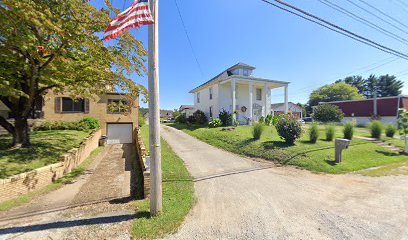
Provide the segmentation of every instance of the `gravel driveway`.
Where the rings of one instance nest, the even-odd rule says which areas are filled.
[[[25,205],[0,213],[0,240],[7,239],[31,239],[35,240],[46,239],[131,239],[130,229],[132,220],[136,217],[134,207],[129,201],[132,166],[131,162],[136,160],[136,151],[133,144],[117,144],[106,146],[103,153],[97,156],[84,174],[77,178],[75,182],[36,199]],[[106,199],[114,199],[109,201]]]
[[[167,239],[408,239],[408,177],[400,176],[373,178],[353,174],[339,175],[315,174],[289,167],[275,167],[266,162],[250,160],[213,147],[173,128],[162,126],[162,136],[185,162],[190,172],[195,179],[195,193],[197,202],[178,233]]]

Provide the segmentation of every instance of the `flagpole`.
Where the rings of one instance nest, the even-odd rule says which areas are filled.
[[[159,72],[158,49],[158,32],[159,28],[158,13],[158,0],[150,0],[149,2],[154,20],[154,24],[150,24],[148,30],[148,80],[149,102],[149,129],[150,151],[151,158],[150,165],[151,176],[150,197],[150,212],[152,216],[158,215],[162,210],[162,181],[161,158],[160,133],[160,115],[159,92]]]

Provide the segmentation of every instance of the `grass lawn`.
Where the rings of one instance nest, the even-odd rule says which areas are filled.
[[[0,135],[0,179],[6,178],[13,175],[29,171],[41,167],[58,162],[61,155],[73,148],[79,146],[83,139],[89,135],[89,132],[69,130],[64,130],[58,131],[52,130],[54,131],[34,131],[30,134],[32,146],[29,148],[13,149],[8,148],[11,141],[11,135]]]
[[[57,189],[61,187],[65,184],[71,183],[77,176],[81,175],[92,162],[98,154],[102,152],[103,147],[99,147],[91,152],[90,156],[86,159],[76,168],[70,173],[59,179],[53,183],[41,189],[36,190],[32,192],[22,195],[13,199],[8,200],[4,202],[0,203],[0,211],[4,211],[17,206],[30,202],[34,198],[45,194]]]
[[[158,216],[154,217],[150,217],[149,208],[150,201],[147,199],[135,202],[137,210],[137,218],[133,223],[132,233],[135,239],[152,239],[161,237],[167,234],[176,232],[193,205],[193,184],[192,179],[184,165],[183,161],[175,154],[167,143],[162,138],[161,142],[162,150],[163,191],[163,212]],[[142,136],[147,147],[149,146],[148,141],[148,126],[142,126]]]
[[[251,157],[257,157],[273,161],[277,163],[293,165],[315,172],[338,173],[345,173],[392,163],[407,161],[407,157],[402,155],[396,154],[368,141],[357,139],[353,139],[349,148],[343,152],[343,162],[338,164],[334,163],[334,142],[329,142],[324,140],[325,136],[324,127],[320,127],[320,140],[315,144],[308,142],[308,134],[306,128],[301,138],[292,146],[287,145],[278,135],[274,127],[266,127],[260,140],[256,141],[252,139],[252,127],[248,126],[239,126],[233,131],[222,131],[221,128],[212,128],[192,126],[176,123],[169,125],[185,132],[203,141],[219,148],[239,154]],[[336,137],[343,138],[342,130],[336,129]]]

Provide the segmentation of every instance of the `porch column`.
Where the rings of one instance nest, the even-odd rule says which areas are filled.
[[[234,79],[231,80],[232,96],[232,107],[233,119],[236,120],[236,114],[234,113],[236,109],[235,110],[236,106],[236,80]]]
[[[265,83],[264,88],[264,92],[263,90],[264,94],[263,93],[264,97],[264,106],[265,104],[264,109],[263,116],[266,117],[267,115],[267,95],[268,97],[267,92],[267,83]]]
[[[265,90],[265,117],[269,114],[271,114],[271,91],[268,86],[266,82],[265,84],[265,88],[264,86]]]
[[[285,85],[284,88],[284,111],[286,115],[288,112],[288,85]]]
[[[252,125],[253,119],[253,82],[251,79],[249,82],[249,104],[248,108],[250,121],[249,122],[250,125]]]

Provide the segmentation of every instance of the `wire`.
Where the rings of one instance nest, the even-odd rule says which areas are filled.
[[[367,72],[377,69],[381,67],[390,63],[394,62],[400,58],[392,57],[391,56],[391,60],[388,58],[376,63],[376,64],[376,66],[364,71],[355,74],[356,71],[361,69],[365,69],[374,65],[375,64],[373,64],[357,69],[354,71],[344,74],[343,77],[339,77],[335,79],[333,78],[332,80],[328,81],[324,81],[316,82],[312,85],[307,86],[299,89],[293,90],[296,92],[307,90],[309,90],[315,88],[317,84],[325,84],[333,82],[337,80],[342,79],[353,74],[356,75],[360,75]],[[305,93],[295,94],[298,95],[303,95],[310,94],[307,92],[303,92]],[[277,95],[273,95],[276,96],[282,96],[285,94],[279,94]],[[382,62],[385,60],[389,60],[390,61]],[[377,65],[379,62],[381,64]]]
[[[390,19],[394,21],[407,28],[408,28],[408,26],[397,19],[387,14],[381,10],[374,6],[370,4],[363,0],[357,0],[359,1],[373,9]]]
[[[388,21],[383,18],[378,16],[370,11],[359,5],[355,3],[350,0],[345,0],[347,1],[358,8],[379,19],[384,22],[393,27],[407,34],[408,34],[408,32],[403,29],[402,29],[394,24]]]
[[[267,0],[260,0],[277,8],[295,15],[311,22],[313,22],[321,26],[348,37],[365,44],[375,48],[381,51],[397,56],[406,60],[408,60],[408,55],[405,54],[375,42],[367,38],[361,36],[350,31],[325,20],[301,9],[279,0],[273,0],[280,4],[295,10],[307,16],[307,17],[295,12],[280,6],[271,2]],[[314,19],[307,18],[310,17]]]
[[[372,28],[388,36],[404,44],[408,44],[408,40],[397,35],[373,23],[357,15],[338,5],[334,3],[327,0],[318,0],[318,1],[327,6],[346,15],[363,24]]]
[[[174,0],[179,16],[181,21],[182,25],[183,28],[188,41],[193,55],[195,59],[197,66],[202,76],[203,78],[204,76],[201,66],[199,62],[196,54],[193,47],[192,42],[190,38],[184,21],[179,7],[177,1],[178,0]]]

